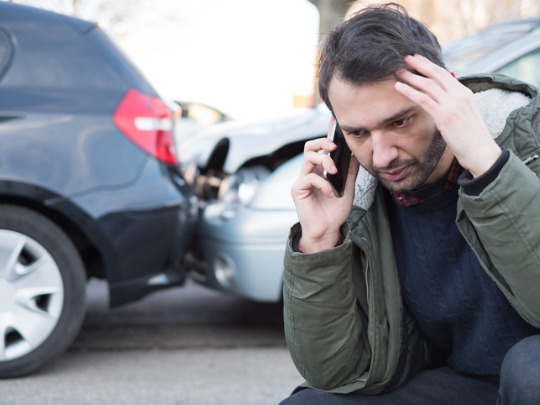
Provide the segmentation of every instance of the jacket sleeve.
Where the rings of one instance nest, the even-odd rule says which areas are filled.
[[[475,248],[481,262],[517,311],[532,325],[540,328],[540,181],[536,174],[521,161],[515,154],[511,153],[509,159],[496,178],[477,196],[468,195],[461,189],[460,198],[464,211],[472,226],[466,221],[462,221],[463,213],[458,214],[458,223],[465,237]],[[478,239],[481,243],[481,247],[476,246],[473,241]]]
[[[293,360],[298,370],[310,385],[318,389],[334,392],[350,392],[362,388],[365,382],[363,375],[369,366],[370,354],[366,334],[361,331],[367,327],[367,316],[361,305],[358,304],[352,268],[354,264],[352,243],[349,239],[335,248],[312,254],[304,254],[292,251],[291,242],[299,235],[300,227],[297,223],[292,229],[284,262],[284,318],[286,340]]]

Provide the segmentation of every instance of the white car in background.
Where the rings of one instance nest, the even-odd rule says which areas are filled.
[[[175,143],[178,147],[186,140],[193,136],[204,128],[216,124],[228,121],[232,119],[232,117],[214,107],[204,103],[180,100],[169,100],[171,110],[173,110],[176,116],[176,120],[174,132],[175,139]]]
[[[207,286],[260,301],[279,302],[281,298],[283,259],[289,228],[298,220],[290,194],[290,189],[300,170],[304,143],[310,139],[325,136],[331,113],[322,104],[316,108],[295,112],[288,116],[262,122],[248,123],[236,121],[214,126],[185,142],[180,149],[181,167],[187,180],[197,185],[197,193],[201,202],[199,227],[190,258],[192,277]],[[478,34],[458,40],[446,47],[444,53],[447,66],[461,76],[474,73],[502,73],[540,86],[540,17],[496,25]]]

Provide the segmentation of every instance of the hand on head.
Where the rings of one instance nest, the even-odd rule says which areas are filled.
[[[490,168],[500,155],[501,149],[489,134],[476,105],[472,91],[460,83],[452,73],[442,67],[435,64],[421,55],[405,56],[405,63],[410,67],[412,71],[404,69],[396,73],[399,79],[395,85],[395,90],[422,107],[431,116],[453,154],[464,168],[468,170],[476,177],[482,174]]]

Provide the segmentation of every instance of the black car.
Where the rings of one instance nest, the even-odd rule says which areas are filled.
[[[35,8],[0,2],[0,378],[20,376],[34,371],[67,349],[77,334],[84,318],[86,281],[90,278],[106,279],[109,285],[111,306],[131,302],[154,290],[183,283],[184,277],[182,261],[183,252],[191,240],[194,222],[192,195],[178,172],[171,111],[152,87],[96,24]]]

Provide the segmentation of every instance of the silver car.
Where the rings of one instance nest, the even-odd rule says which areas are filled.
[[[277,302],[281,300],[283,257],[289,228],[298,220],[290,194],[290,189],[300,170],[304,142],[310,139],[325,136],[330,116],[328,108],[321,106],[264,122],[247,123],[238,121],[215,126],[182,145],[180,153],[181,165],[187,179],[196,185],[201,204],[198,234],[190,256],[191,276],[205,285],[260,301]],[[459,76],[478,72],[507,74],[540,86],[540,18],[500,24],[478,34],[461,39],[447,46],[444,51],[447,66]]]
[[[330,116],[328,109],[322,105],[316,108],[294,112],[285,117],[255,123],[233,122],[217,125],[184,143],[180,149],[182,169],[188,180],[195,184],[201,203],[201,216],[190,261],[193,278],[211,287],[227,291],[260,301],[275,302],[281,300],[282,263],[285,244],[290,226],[298,220],[290,194],[290,189],[299,171],[305,140],[324,135]]]

